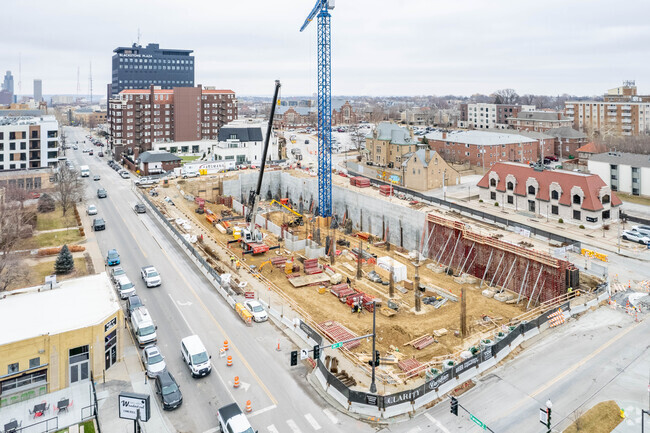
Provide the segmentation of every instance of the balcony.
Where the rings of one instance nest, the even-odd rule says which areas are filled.
[[[606,108],[609,110],[613,110],[615,111],[617,110],[617,106],[615,105],[610,105]]]
[[[620,121],[624,124],[628,124],[632,122],[631,119],[627,119],[625,118]]]
[[[631,115],[631,113],[629,113],[623,112],[622,115],[624,117],[630,117]]]
[[[626,131],[631,131],[632,129],[632,125],[628,125],[624,124],[623,126],[622,124],[622,129]]]
[[[624,110],[628,110],[627,111],[631,110],[631,106],[627,105],[626,105],[622,106],[623,111]]]

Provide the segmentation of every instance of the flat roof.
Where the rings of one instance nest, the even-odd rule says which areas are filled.
[[[424,135],[429,140],[433,140],[458,143],[474,145],[495,146],[505,144],[534,143],[536,140],[516,133],[504,132],[500,133],[476,130],[454,130],[446,132],[446,138],[443,138],[443,131],[437,131]]]
[[[0,300],[0,337],[0,346],[44,335],[54,335],[103,323],[110,316],[119,311],[120,305],[106,272],[101,273],[59,282],[57,287],[51,289],[41,286],[5,292]]]
[[[612,151],[591,155],[589,158],[590,161],[601,162],[618,165],[628,165],[634,167],[650,167],[650,155],[649,155]]]

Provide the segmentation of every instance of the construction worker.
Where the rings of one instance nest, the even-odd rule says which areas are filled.
[[[236,267],[237,272],[239,270],[241,265],[239,261],[240,260],[237,260],[235,265]]]

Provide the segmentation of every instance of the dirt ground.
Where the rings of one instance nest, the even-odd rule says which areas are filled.
[[[419,270],[421,284],[445,289],[460,298],[462,285],[466,287],[467,327],[471,335],[465,339],[455,336],[453,332],[460,329],[460,302],[449,301],[438,309],[424,303],[419,314],[414,311],[414,290],[407,290],[404,295],[396,289],[394,300],[401,304],[399,311],[392,317],[386,317],[377,310],[378,348],[383,355],[393,346],[406,357],[414,357],[422,362],[427,362],[433,357],[444,356],[462,349],[468,349],[469,345],[477,341],[481,333],[490,333],[490,339],[498,326],[525,312],[525,305],[507,304],[482,296],[477,284],[460,284],[451,276],[435,273],[425,266],[432,261],[428,260],[420,263]],[[282,269],[265,266],[262,274],[279,287],[317,322],[335,320],[359,335],[372,333],[372,313],[365,310],[361,313],[351,313],[351,309],[328,291],[322,294],[313,285],[295,289],[288,281]],[[355,280],[356,263],[342,253],[331,268],[343,275],[343,282],[349,277],[353,287],[381,300],[383,306],[387,304],[389,288],[364,278]],[[223,243],[233,239],[231,235],[223,234],[210,225],[204,216],[194,212],[197,206],[183,198],[173,181],[169,188],[158,188],[160,195],[154,199],[161,203],[165,196],[169,196],[178,208],[182,209],[209,231],[215,239]],[[442,328],[448,331],[446,335],[436,338],[437,341],[422,350],[417,350],[406,343],[416,338]],[[370,246],[369,251],[380,257],[388,255],[407,266],[408,279],[413,280],[415,265],[393,251],[387,252],[385,248]],[[259,267],[265,261],[280,254],[280,250],[274,250],[260,256],[245,256],[245,263]],[[271,215],[271,221],[280,225],[284,219],[290,220],[294,215],[275,210]],[[351,241],[351,247],[358,247],[359,238],[346,236],[337,229],[336,240],[345,237]],[[371,353],[371,342],[363,342],[359,348],[354,349],[354,353]],[[206,188],[186,185],[201,179],[191,179],[181,186],[187,192]],[[206,203],[206,207],[218,215],[225,206]],[[241,258],[241,250],[237,245],[231,249]],[[373,269],[374,265],[365,265],[363,269],[366,273]],[[484,315],[493,318],[494,322],[483,320]],[[320,264],[329,264],[329,260],[321,260]],[[423,296],[432,296],[435,294],[427,292]],[[338,245],[336,249],[347,249]],[[351,271],[345,264],[352,266]],[[276,242],[267,242],[270,246]]]

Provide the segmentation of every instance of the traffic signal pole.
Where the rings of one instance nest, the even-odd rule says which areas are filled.
[[[458,409],[459,407],[470,415],[470,420],[476,424],[484,430],[487,430],[493,433],[496,433],[484,423],[481,421],[468,410],[459,403],[457,398],[452,396],[450,400],[450,412],[458,417]]]

